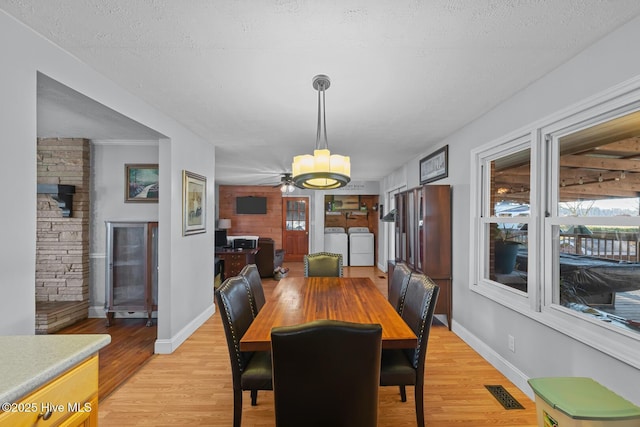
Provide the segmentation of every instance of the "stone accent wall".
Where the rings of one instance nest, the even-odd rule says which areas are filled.
[[[36,302],[57,302],[72,301],[89,302],[89,227],[90,205],[89,193],[90,173],[90,141],[86,139],[55,139],[39,139],[37,145],[37,179],[39,184],[63,184],[75,186],[71,217],[63,218],[61,210],[55,200],[49,195],[38,195],[37,204],[36,282]],[[88,311],[83,317],[88,317]]]

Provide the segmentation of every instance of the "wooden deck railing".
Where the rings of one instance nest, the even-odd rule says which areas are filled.
[[[636,263],[640,261],[640,233],[634,232],[594,232],[591,234],[577,234],[561,233],[560,238],[560,252],[565,253],[583,255],[601,259],[605,259]],[[523,243],[527,243],[527,232],[518,230],[510,233],[509,239]]]
[[[561,252],[589,256],[596,258],[607,259],[630,262],[640,262],[640,255],[638,248],[640,234],[632,232],[595,232],[592,234],[561,234],[560,239],[560,248]]]

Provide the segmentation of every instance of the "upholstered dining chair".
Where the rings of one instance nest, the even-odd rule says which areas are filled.
[[[355,427],[375,427],[377,423],[378,394],[380,369],[382,327],[378,324],[363,324],[332,320],[318,320],[299,325],[273,328],[271,333],[276,427]]]
[[[304,255],[304,273],[305,277],[343,277],[343,263],[342,254],[338,254],[327,252],[319,252],[311,254]]]
[[[403,305],[408,283],[411,275],[411,271],[405,263],[399,262],[395,265],[393,273],[389,282],[388,297],[389,302],[396,310],[400,314],[402,314],[402,307]]]
[[[239,350],[240,340],[253,321],[254,317],[249,285],[245,278],[241,276],[235,276],[226,279],[216,291],[216,299],[225,334],[230,356],[234,399],[234,410],[233,423],[234,427],[241,427],[242,405],[242,390],[251,390],[251,406],[257,405],[257,396],[258,390],[272,390],[271,358],[269,352],[243,352]]]
[[[265,303],[264,291],[259,271],[255,264],[246,264],[240,272],[240,276],[244,276],[248,283],[252,298],[252,305],[254,316],[255,317]]]
[[[429,278],[422,274],[412,273],[408,283],[404,304],[401,316],[416,335],[418,339],[416,347],[411,349],[387,349],[383,351],[382,356],[380,386],[400,386],[401,401],[406,402],[406,385],[415,385],[415,403],[417,423],[417,427],[424,427],[424,403],[423,398],[425,361],[429,334],[439,291],[439,287]]]

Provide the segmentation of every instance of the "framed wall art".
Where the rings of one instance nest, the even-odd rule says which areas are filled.
[[[183,235],[188,235],[206,232],[206,177],[184,170],[183,171]]]
[[[420,184],[423,184],[431,182],[444,178],[448,176],[448,145],[447,145],[420,160],[419,164]]]
[[[159,173],[158,164],[125,164],[125,202],[158,202],[159,188]]]

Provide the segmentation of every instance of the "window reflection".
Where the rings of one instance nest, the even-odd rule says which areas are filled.
[[[526,293],[528,289],[528,225],[530,214],[530,176],[531,152],[530,148],[526,148],[493,160],[489,163],[491,184],[491,197],[489,209],[489,214],[494,220],[487,224],[488,247],[485,253],[489,254],[489,258],[486,263],[486,270],[485,277],[491,280]]]
[[[554,302],[570,308],[590,317],[624,328],[640,332],[640,257],[638,251],[640,228],[632,218],[639,216],[640,199],[638,195],[640,147],[640,112],[635,112],[559,138],[558,187],[557,219],[553,227],[554,245]]]
[[[625,328],[640,328],[640,265],[638,261],[638,236],[640,230],[636,227],[606,227],[594,225],[565,225],[557,226],[555,265],[558,278],[555,302],[580,312]]]
[[[500,158],[490,162],[491,171],[491,195],[492,199],[490,215],[498,217],[528,217],[530,213],[530,161],[531,149],[525,149]]]
[[[498,222],[487,224],[489,236],[487,252],[490,254],[486,277],[492,280],[520,291],[527,292],[528,280],[528,234],[526,224]]]
[[[290,200],[286,202],[286,215],[285,224],[286,230],[291,231],[306,231],[306,204],[304,201],[294,200]]]

